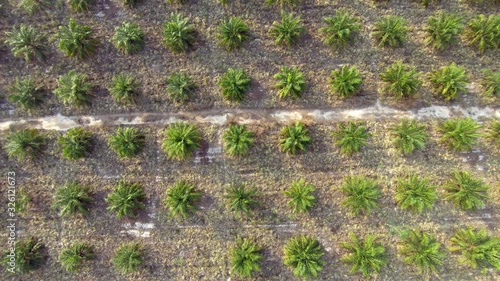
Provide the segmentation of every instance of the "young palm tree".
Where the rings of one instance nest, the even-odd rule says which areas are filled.
[[[130,183],[120,180],[118,184],[115,188],[113,192],[109,194],[105,200],[109,205],[107,209],[113,212],[116,212],[118,218],[120,219],[123,217],[135,217],[138,210],[144,208],[143,200],[145,196],[142,186],[138,183]]]
[[[352,121],[349,121],[347,124],[343,123],[338,124],[339,129],[331,134],[336,139],[335,144],[339,146],[342,153],[347,154],[351,154],[359,152],[362,147],[366,146],[369,135],[367,129],[363,126]]]
[[[30,110],[35,108],[40,105],[43,101],[43,96],[39,86],[37,85],[32,77],[29,76],[24,79],[16,78],[15,82],[11,85],[9,89],[11,93],[8,97],[8,100],[13,103],[17,106],[22,108],[25,110]]]
[[[129,8],[135,8],[136,4],[141,0],[123,0],[121,1],[123,5]]]
[[[454,100],[458,95],[458,94],[466,92],[466,86],[468,82],[465,72],[465,67],[457,66],[454,62],[449,65],[441,68],[430,73],[430,77],[429,79],[432,85],[435,94],[438,95],[443,96],[446,101]]]
[[[234,184],[229,188],[226,198],[228,203],[227,206],[230,211],[234,213],[237,218],[241,218],[244,213],[247,217],[251,215],[251,211],[254,206],[258,205],[259,201],[256,198],[257,192],[255,188],[251,188],[247,189],[243,184]]]
[[[115,252],[112,262],[116,269],[120,272],[124,274],[131,273],[137,271],[142,264],[142,247],[137,243],[130,243],[126,244],[122,244]]]
[[[481,72],[483,72],[482,85],[485,89],[484,95],[488,96],[493,96],[500,97],[500,71],[493,72],[493,71],[489,69],[485,69]]]
[[[451,14],[439,12],[435,15],[428,18],[426,31],[427,31],[426,45],[431,45],[434,49],[442,50],[446,48],[457,39],[457,36],[462,32],[464,27],[462,23],[462,17],[455,14]]]
[[[71,9],[72,10],[76,12],[81,12],[88,11],[90,8],[91,2],[92,4],[93,0],[67,0],[69,5]]]
[[[390,15],[392,16],[383,16],[379,21],[375,23],[375,27],[371,35],[379,42],[379,46],[389,46],[393,48],[403,45],[405,43],[408,31],[407,25],[405,20],[403,17]]]
[[[45,249],[45,245],[38,240],[36,237],[31,237],[24,240],[17,240],[13,248],[14,248],[14,260],[15,265],[14,269],[15,273],[26,273],[30,271],[35,270],[39,268],[46,262],[47,256]],[[5,269],[11,268],[11,262],[12,256],[10,249],[3,252],[2,264],[4,265]]]
[[[313,194],[316,189],[312,184],[306,183],[304,179],[300,179],[299,181],[293,181],[291,187],[283,193],[290,198],[288,205],[292,207],[294,213],[304,213],[310,210],[314,204],[316,200],[315,196]]]
[[[128,74],[124,73],[120,73],[120,74],[113,76],[111,85],[108,89],[111,95],[116,102],[123,105],[129,105],[135,103],[135,99],[138,93],[139,82],[137,82],[136,78]]]
[[[145,136],[136,128],[127,127],[129,128],[118,128],[113,136],[112,134],[109,139],[108,144],[113,151],[118,154],[119,158],[131,158],[137,155],[142,149],[145,143]]]
[[[285,45],[290,47],[298,42],[300,38],[301,34],[305,30],[302,25],[300,16],[294,17],[293,13],[287,14],[284,10],[281,13],[281,23],[274,21],[273,26],[270,31],[270,33],[275,39],[275,43],[278,45]]]
[[[76,242],[70,246],[63,249],[60,254],[58,259],[64,269],[68,272],[76,272],[82,267],[84,263],[93,260],[95,257],[95,255],[93,246],[85,242]]]
[[[277,82],[275,86],[278,90],[278,96],[281,98],[291,97],[294,98],[300,97],[305,87],[305,79],[303,73],[296,67],[290,68],[285,66],[281,68],[280,72],[273,76]]]
[[[202,139],[201,135],[197,128],[193,125],[188,123],[181,122],[177,122],[169,126],[165,132],[165,136],[162,145],[164,151],[170,159],[183,160],[190,156],[194,151],[200,147]]]
[[[356,66],[343,65],[341,69],[337,69],[332,71],[330,75],[330,82],[333,92],[344,98],[350,97],[354,95],[359,92],[363,80],[359,70]]]
[[[175,102],[182,104],[190,99],[194,90],[196,89],[196,85],[188,74],[181,72],[176,72],[166,79],[167,86],[166,87],[166,91],[169,95],[170,99],[171,99]]]
[[[48,8],[49,7],[49,3],[45,0],[20,0],[17,5],[17,7],[23,10],[29,15],[33,15],[37,12],[42,11]]]
[[[486,138],[487,138],[491,141],[498,147],[500,147],[500,118],[498,119],[496,119],[491,122],[489,127],[487,131]]]
[[[46,44],[46,35],[37,31],[33,27],[29,25],[21,24],[18,29],[15,25],[11,32],[5,32],[6,38],[5,43],[10,46],[12,52],[15,57],[19,57],[24,59],[25,61],[30,62],[34,58],[39,60],[43,60],[46,58],[45,53],[47,49]]]
[[[60,136],[58,140],[58,144],[61,148],[62,152],[62,156],[67,159],[74,160],[78,159],[83,158],[90,149],[92,145],[91,143],[92,139],[92,134],[80,127],[69,129],[65,135]]]
[[[195,39],[196,41],[195,33],[195,29],[193,25],[189,23],[190,19],[187,17],[182,17],[182,15],[178,13],[173,13],[170,17],[170,21],[163,23],[163,43],[173,52],[177,53],[186,52],[189,48],[193,46]]]
[[[231,156],[235,157],[244,156],[248,154],[249,148],[253,145],[254,141],[254,133],[248,130],[245,125],[231,124],[225,132],[223,136],[224,144],[224,150]]]
[[[28,193],[23,190],[25,189],[19,189],[19,191],[16,191],[15,206],[15,212],[19,214],[24,214],[28,208],[30,201],[31,203],[31,198]]]
[[[299,151],[305,151],[307,147],[311,144],[312,141],[309,135],[309,132],[305,125],[298,121],[295,125],[286,126],[281,129],[280,144],[282,151],[290,154],[295,155]]]
[[[231,17],[227,20],[225,20],[219,25],[218,32],[218,38],[220,45],[226,48],[227,51],[231,51],[242,47],[244,42],[248,40],[250,34],[250,30],[246,24],[241,18],[235,17]]]
[[[341,47],[347,45],[360,30],[361,28],[358,18],[351,16],[348,11],[336,10],[336,15],[331,17],[327,17],[323,19],[325,26],[321,27],[320,32],[324,35],[323,42],[327,45],[334,47]]]
[[[274,5],[284,7],[282,6],[287,6],[291,7],[297,5],[299,5],[301,2],[301,0],[266,0],[266,3],[269,5]]]
[[[97,46],[97,40],[92,37],[92,29],[88,26],[82,25],[78,25],[75,20],[71,18],[67,27],[63,26],[59,26],[59,32],[56,37],[58,40],[58,46],[67,56],[72,57],[78,57],[79,59],[83,59],[94,53]]]
[[[222,91],[222,95],[226,100],[240,102],[244,99],[245,95],[248,91],[252,80],[250,76],[242,69],[238,68],[238,69],[229,68],[226,73],[221,76],[219,83]]]
[[[488,49],[498,49],[500,42],[500,33],[499,29],[500,23],[500,15],[494,14],[487,16],[480,14],[475,18],[470,21],[466,29],[464,34],[467,39],[468,44],[476,46],[481,53]]]
[[[469,227],[467,228],[458,229],[450,240],[451,244],[450,251],[455,252],[460,252],[462,256],[460,262],[468,265],[473,268],[481,267],[485,270],[489,266],[494,267],[497,271],[500,270],[500,257],[498,253],[500,252],[500,237],[490,237],[486,229],[474,229]]]
[[[284,247],[284,264],[292,268],[294,276],[305,279],[310,278],[316,278],[323,267],[323,263],[322,256],[324,255],[324,251],[319,241],[309,236],[297,236],[290,239]]]
[[[384,92],[390,93],[394,95],[399,98],[407,97],[412,96],[417,92],[420,87],[422,83],[419,78],[420,74],[415,68],[415,67],[404,64],[400,61],[397,62],[387,67],[384,72],[380,76],[382,81],[385,82]]]
[[[83,74],[78,73],[74,70],[70,70],[67,74],[59,76],[58,83],[58,87],[53,91],[57,98],[65,105],[69,105],[73,106],[80,107],[90,104],[90,91],[94,85],[88,82],[88,76]]]
[[[445,188],[448,192],[445,198],[464,210],[473,210],[485,207],[485,201],[489,198],[488,191],[490,187],[484,183],[482,179],[473,177],[469,172],[463,171],[455,171],[451,180],[450,180],[445,184]]]
[[[164,201],[165,206],[169,209],[171,217],[177,216],[181,216],[186,219],[191,211],[192,212],[195,210],[194,203],[201,195],[201,193],[195,190],[195,186],[184,181],[178,181],[172,186],[168,188],[166,194],[166,198]]]
[[[436,187],[429,184],[429,180],[425,178],[420,178],[415,174],[411,174],[407,179],[399,178],[395,196],[396,201],[401,209],[411,209],[417,211],[418,213],[422,213],[424,209],[431,209],[434,203],[438,198],[436,192]]]
[[[115,27],[115,32],[111,40],[115,47],[117,49],[127,55],[136,53],[141,50],[144,44],[144,32],[142,31],[137,23],[124,22],[120,26]]]
[[[350,252],[344,255],[340,260],[346,263],[352,264],[351,273],[361,272],[364,277],[370,277],[374,272],[376,273],[380,272],[381,268],[387,263],[387,259],[385,247],[379,243],[374,241],[378,238],[373,235],[367,235],[364,241],[361,241],[352,231],[349,235],[351,241],[342,243],[341,246]]]
[[[130,128],[118,128],[115,133],[109,137],[108,146],[121,158],[131,158],[137,155],[141,151],[144,146],[145,140],[144,134],[140,132],[137,128]]]
[[[18,132],[12,133],[7,136],[4,148],[10,158],[17,158],[18,161],[21,161],[27,158],[34,158],[37,154],[41,153],[43,148],[45,147],[46,141],[44,137],[38,133],[38,130],[34,129],[25,129]]]
[[[52,207],[59,210],[61,216],[65,216],[74,215],[78,213],[83,214],[88,214],[88,205],[92,202],[92,198],[89,193],[89,187],[80,185],[78,182],[69,182],[64,185],[60,187],[58,187],[54,196],[54,201]]]
[[[393,143],[400,152],[404,154],[411,154],[415,150],[419,150],[424,148],[426,142],[429,136],[426,132],[426,125],[421,125],[415,120],[403,119],[400,124],[392,128],[393,138],[394,136]]]
[[[260,262],[263,258],[260,247],[254,242],[248,239],[238,239],[236,243],[235,247],[233,247],[230,254],[231,266],[231,272],[236,275],[242,278],[251,278],[254,272],[260,271]]]
[[[420,1],[422,5],[422,6],[426,8],[429,7],[430,2],[431,3],[435,3],[439,0],[422,0]]]
[[[343,202],[343,205],[349,207],[354,215],[357,215],[361,213],[366,213],[370,214],[372,210],[378,207],[377,201],[381,197],[381,193],[380,189],[375,181],[371,179],[368,179],[363,176],[349,176],[345,178],[344,183],[341,190],[345,194],[346,198]]]
[[[401,242],[399,245],[399,254],[403,256],[403,261],[408,264],[415,265],[420,273],[425,272],[432,271],[432,272],[436,271],[436,267],[442,265],[445,254],[440,249],[441,245],[431,234],[417,230],[409,230],[401,232]]]
[[[459,119],[460,118],[446,120],[441,126],[440,130],[443,134],[440,140],[447,145],[449,149],[456,151],[467,151],[472,149],[477,142],[477,139],[482,135],[477,131],[482,127],[477,122],[468,117],[469,118]]]

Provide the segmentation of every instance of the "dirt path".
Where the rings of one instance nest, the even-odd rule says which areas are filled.
[[[0,120],[0,131],[9,129],[18,126],[27,126],[49,130],[66,130],[74,127],[85,126],[108,126],[131,125],[166,125],[178,121],[189,121],[199,123],[205,123],[217,125],[222,125],[233,122],[248,124],[273,122],[284,123],[299,121],[322,123],[355,119],[369,119],[367,120],[394,118],[412,118],[423,119],[461,117],[469,117],[476,119],[500,117],[500,109],[488,107],[480,108],[476,107],[446,106],[433,106],[412,110],[405,111],[383,106],[378,102],[374,105],[366,108],[342,110],[256,110],[229,109],[192,112],[162,113],[130,113],[95,116],[64,116],[60,114],[56,115],[37,118],[16,118]]]

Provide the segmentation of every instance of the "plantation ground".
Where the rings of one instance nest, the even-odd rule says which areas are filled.
[[[487,228],[491,234],[498,235],[499,201],[499,159],[495,151],[484,141],[472,153],[450,154],[437,142],[436,122],[432,121],[431,133],[434,138],[426,149],[410,157],[400,157],[391,144],[388,129],[395,122],[388,120],[384,122],[367,122],[372,135],[368,147],[360,155],[350,158],[341,155],[337,148],[333,147],[329,133],[335,128],[334,124],[310,126],[314,143],[307,153],[292,158],[277,151],[279,126],[275,124],[252,125],[248,128],[257,133],[255,147],[247,159],[235,160],[222,156],[220,135],[223,126],[202,126],[205,145],[192,160],[182,163],[168,160],[160,150],[162,134],[158,128],[143,127],[147,139],[146,149],[135,160],[119,160],[106,145],[107,135],[113,132],[112,128],[91,129],[96,135],[95,148],[89,158],[76,162],[61,160],[53,144],[59,132],[47,132],[52,137],[45,158],[23,165],[8,160],[5,153],[1,151],[2,174],[15,170],[19,188],[26,189],[33,199],[27,214],[20,222],[20,237],[37,236],[48,246],[50,256],[48,266],[31,274],[31,280],[71,280],[76,276],[65,273],[56,261],[61,248],[78,239],[89,241],[96,246],[97,259],[77,277],[88,280],[122,280],[122,276],[116,273],[109,262],[116,247],[126,241],[137,241],[144,245],[145,255],[144,269],[133,277],[137,280],[222,280],[229,279],[228,251],[238,236],[251,236],[263,247],[265,257],[261,273],[257,274],[256,280],[292,280],[291,272],[281,263],[282,248],[288,238],[301,233],[312,234],[318,238],[326,250],[325,265],[320,280],[356,280],[361,277],[349,275],[349,268],[338,260],[344,252],[339,245],[351,231],[363,236],[369,233],[377,234],[388,250],[390,262],[379,275],[379,280],[420,280],[421,276],[402,263],[397,256],[395,245],[398,240],[395,231],[402,226],[418,226],[436,235],[438,240],[448,246],[451,235],[459,227],[468,225]],[[442,187],[438,188],[440,199],[431,211],[418,215],[399,210],[393,198],[396,177],[405,175],[405,171],[413,171],[431,178],[432,184],[442,185],[454,169],[468,169],[492,186],[491,199],[485,209],[474,212],[462,212],[443,199],[445,193]],[[341,204],[344,197],[339,190],[344,177],[351,174],[363,174],[377,180],[383,192],[380,208],[370,216],[352,217]],[[88,217],[75,219],[60,219],[55,210],[49,208],[56,187],[69,179],[76,179],[91,186],[95,202]],[[141,183],[147,195],[146,209],[136,219],[120,220],[106,210],[105,197],[120,178]],[[197,206],[198,210],[192,218],[184,221],[170,219],[162,203],[166,187],[181,179],[185,179],[195,184],[204,193]],[[232,182],[245,182],[258,188],[261,205],[254,220],[237,221],[224,208],[224,191]],[[309,215],[292,216],[282,192],[295,180],[302,177],[316,185],[318,202]],[[499,276],[491,270],[482,276],[478,271],[459,265],[457,255],[453,255],[443,248],[447,255],[443,266],[432,280],[493,280]]]
[[[422,276],[401,261],[396,252],[397,228],[404,226],[420,227],[435,235],[447,254],[444,264],[430,280],[500,280],[500,276],[491,270],[484,274],[459,264],[457,255],[448,252],[449,238],[457,228],[465,226],[486,227],[490,234],[499,236],[499,154],[484,139],[471,153],[451,153],[438,143],[437,119],[427,119],[432,137],[426,148],[409,157],[400,157],[391,144],[388,128],[396,124],[394,119],[366,119],[371,135],[367,149],[351,158],[341,155],[329,135],[337,123],[310,124],[314,145],[305,153],[292,158],[278,151],[278,134],[281,126],[272,120],[248,126],[256,134],[256,144],[246,159],[234,160],[222,155],[221,134],[225,126],[199,124],[206,142],[194,158],[182,163],[168,160],[160,150],[163,126],[139,126],[146,134],[146,149],[135,160],[119,160],[106,144],[115,127],[89,127],[96,136],[94,148],[89,158],[74,162],[61,159],[54,142],[62,132],[44,131],[50,138],[46,152],[33,162],[20,163],[8,159],[4,150],[0,149],[0,172],[16,171],[17,188],[23,188],[33,199],[25,215],[18,221],[19,237],[38,236],[48,249],[49,258],[45,267],[28,275],[13,277],[2,272],[1,280],[229,280],[228,254],[237,236],[251,237],[263,248],[265,258],[255,280],[293,280],[291,271],[282,264],[282,247],[291,236],[304,233],[317,237],[326,251],[324,268],[319,280],[362,280],[361,275],[350,275],[348,266],[338,261],[345,251],[339,247],[351,231],[359,235],[376,234],[387,248],[390,261],[376,280],[421,280]],[[268,32],[274,20],[279,20],[279,8],[262,6],[260,1],[236,1],[236,5],[223,8],[213,0],[192,0],[184,6],[170,6],[162,0],[145,0],[134,10],[124,9],[117,1],[97,0],[88,13],[74,14],[60,0],[48,14],[42,13],[29,17],[5,3],[0,10],[0,119],[54,115],[103,115],[132,112],[189,112],[194,116],[201,110],[221,110],[239,106],[222,101],[217,85],[218,77],[229,67],[244,67],[253,79],[250,95],[239,107],[257,111],[272,109],[355,109],[371,105],[380,98],[382,105],[414,110],[434,104],[499,108],[500,101],[482,96],[479,77],[481,68],[496,68],[500,59],[499,51],[487,51],[482,56],[462,42],[439,54],[423,45],[425,19],[439,10],[459,12],[467,20],[480,13],[498,13],[500,8],[484,4],[473,6],[461,1],[442,1],[425,9],[416,1],[392,1],[376,5],[371,1],[322,1],[305,0],[303,5],[293,10],[302,17],[306,31],[298,47],[291,49],[276,47]],[[413,100],[397,101],[376,92],[380,84],[378,73],[397,59],[416,65],[418,70],[426,72],[453,61],[466,68],[471,83],[468,94],[449,104],[432,95],[426,83]],[[8,86],[16,77],[31,74],[51,92],[56,86],[56,78],[72,69],[87,74],[94,85],[92,106],[78,110],[63,107],[50,92],[42,109],[31,113],[15,110],[5,99]],[[473,212],[462,212],[443,199],[445,192],[441,186],[455,169],[467,169],[492,186],[486,209]],[[396,177],[405,175],[406,170],[429,176],[438,187],[439,199],[432,210],[419,215],[400,210],[393,199]],[[49,34],[50,50],[47,62],[29,64],[13,57],[4,41],[4,33],[21,22],[30,23]],[[341,204],[344,197],[339,189],[346,175],[361,174],[377,180],[384,194],[377,211],[366,217],[352,217]],[[66,58],[57,49],[54,38],[58,25],[66,25],[70,17],[91,26],[100,42],[96,55],[84,61]],[[362,20],[363,28],[352,49],[336,52],[323,45],[318,31],[322,17],[333,15],[338,8],[345,8]],[[104,199],[120,178],[142,183],[147,196],[146,209],[135,219],[119,220],[107,210]],[[77,180],[92,187],[94,202],[88,217],[63,219],[50,206],[55,189],[67,180]],[[173,55],[161,43],[161,25],[174,10],[190,17],[198,32],[195,49],[187,54]],[[180,221],[170,218],[162,203],[166,188],[181,178],[196,184],[203,195],[192,218]],[[382,49],[375,46],[369,35],[375,21],[386,13],[405,16],[411,29],[408,43],[402,49]],[[231,183],[240,181],[257,187],[261,204],[253,220],[236,221],[224,208],[224,191]],[[328,73],[344,63],[356,64],[365,76],[362,94],[344,102],[329,95]],[[253,34],[244,49],[229,54],[215,43],[217,24],[228,15],[241,15],[249,25]],[[277,100],[272,77],[283,65],[298,65],[305,74],[309,86],[302,98],[294,101]],[[97,257],[86,270],[76,275],[66,273],[56,261],[61,249],[76,240],[85,240],[96,246]],[[130,57],[119,54],[109,42],[115,27],[124,20],[137,22],[146,33],[146,47],[138,54]],[[142,83],[139,102],[131,108],[116,106],[105,89],[113,75],[122,71],[134,73]],[[318,202],[308,215],[295,216],[290,213],[283,191],[299,177],[316,185]],[[115,272],[110,261],[117,246],[127,241],[136,241],[144,245],[144,268],[138,273],[127,278]],[[172,104],[164,92],[164,78],[177,70],[188,71],[199,86],[193,100],[182,107]],[[0,239],[5,242],[7,231],[1,231]],[[6,213],[1,211],[0,220],[6,222]]]
[[[397,60],[416,65],[419,71],[428,72],[453,61],[465,67],[470,80],[469,93],[457,99],[454,103],[465,105],[499,105],[498,100],[482,97],[479,82],[481,68],[498,68],[500,53],[490,49],[481,55],[461,41],[445,52],[436,52],[424,45],[424,29],[427,17],[439,10],[460,13],[466,23],[478,13],[499,13],[499,6],[486,3],[478,5],[471,5],[461,1],[448,1],[431,5],[424,9],[418,1],[392,1],[375,5],[372,1],[319,1],[305,0],[303,5],[292,10],[301,15],[306,32],[297,47],[289,49],[277,46],[268,32],[273,22],[280,19],[279,8],[262,5],[261,1],[235,1],[235,5],[224,8],[214,0],[197,0],[181,6],[171,6],[160,0],[147,0],[135,9],[126,9],[115,1],[101,0],[92,5],[89,12],[73,13],[64,5],[54,0],[57,4],[47,13],[39,13],[30,17],[8,5],[3,5],[0,11],[0,42],[5,40],[4,32],[21,23],[29,23],[48,34],[50,45],[47,62],[27,64],[20,59],[13,58],[6,44],[0,45],[0,92],[5,96],[9,85],[19,76],[32,75],[49,90],[44,108],[32,114],[45,115],[60,112],[64,115],[75,114],[100,114],[136,111],[144,112],[213,109],[237,106],[226,102],[222,99],[217,84],[219,76],[230,67],[242,67],[252,76],[253,81],[249,96],[240,106],[246,108],[322,108],[355,107],[374,103],[382,95],[382,103],[405,108],[410,108],[445,103],[439,98],[434,96],[426,82],[414,99],[400,102],[376,92],[380,85],[379,75],[385,67]],[[67,25],[70,16],[76,18],[79,23],[91,26],[95,36],[100,42],[95,55],[83,61],[65,57],[57,48],[57,43],[54,37],[60,25]],[[353,45],[343,51],[335,51],[323,44],[318,30],[322,25],[322,17],[334,15],[338,8],[346,9],[359,18],[363,26]],[[63,107],[52,94],[58,76],[66,73],[72,69],[87,74],[95,85],[92,107],[78,110]],[[190,18],[198,33],[194,50],[186,54],[174,55],[161,44],[162,25],[175,10]],[[370,36],[374,22],[384,15],[399,14],[407,20],[410,30],[407,43],[401,48],[378,48]],[[343,64],[356,64],[365,78],[361,95],[345,101],[329,96],[328,73]],[[273,88],[274,82],[272,76],[284,65],[297,66],[304,72],[308,86],[302,98],[295,101],[279,101]],[[251,37],[241,50],[230,53],[216,43],[217,27],[221,20],[232,15],[241,16],[251,28]],[[106,89],[113,75],[123,71],[136,75],[142,85],[138,104],[130,109],[115,105]],[[115,27],[124,21],[136,21],[145,32],[145,48],[136,55],[128,56],[118,53],[110,41]],[[175,71],[187,71],[198,85],[193,101],[183,106],[174,106],[165,93],[165,78]],[[19,111],[11,112],[12,106],[4,102],[1,106],[0,116],[25,116],[26,112]]]

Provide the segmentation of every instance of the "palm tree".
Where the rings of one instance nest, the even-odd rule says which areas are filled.
[[[232,267],[231,271],[240,277],[245,278],[250,278],[254,272],[260,271],[260,267],[259,262],[263,259],[263,255],[261,254],[261,250],[256,243],[248,239],[238,239],[235,247],[231,251],[231,263]]]
[[[322,256],[324,255],[324,251],[319,241],[309,236],[298,236],[290,239],[284,247],[284,264],[292,268],[294,276],[305,279],[311,277],[316,278],[323,267],[323,263]]]

